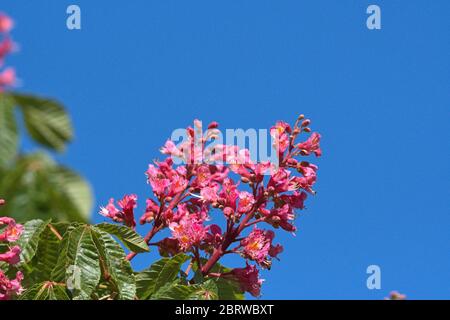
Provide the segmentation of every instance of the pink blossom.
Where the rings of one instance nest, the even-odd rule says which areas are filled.
[[[291,173],[290,171],[285,169],[286,168],[280,168],[274,172],[270,178],[270,179],[267,185],[267,189],[270,191],[278,193],[288,191],[289,187],[289,178]]]
[[[250,211],[255,203],[255,200],[252,194],[248,192],[244,191],[243,191],[239,193],[239,197],[238,212],[242,214],[242,213],[246,213]]]
[[[305,208],[304,207],[304,202],[307,197],[307,193],[303,192],[294,191],[292,195],[284,194],[279,197],[286,203],[287,203],[294,208],[301,209]]]
[[[315,132],[311,134],[311,135],[305,142],[299,143],[296,147],[301,150],[302,154],[307,155],[311,154],[309,153],[314,153],[317,157],[321,156],[322,153],[319,145],[320,141],[321,135]]]
[[[198,166],[196,171],[195,173],[196,177],[193,182],[193,186],[195,187],[202,188],[208,185],[209,185],[210,182],[212,178],[211,175],[211,171],[209,165],[204,164],[199,166]]]
[[[283,152],[288,148],[289,144],[289,134],[291,133],[291,129],[290,125],[285,122],[281,121],[278,121],[275,126],[274,126],[270,129],[270,133],[273,138],[277,140],[274,141],[276,147],[278,147],[279,152]]]
[[[201,189],[200,194],[200,195],[204,201],[210,202],[214,202],[218,200],[218,198],[219,184],[215,183],[213,183]]]
[[[137,206],[137,195],[133,194],[129,195],[125,195],[123,199],[118,201],[118,205],[122,208],[123,219],[125,224],[130,227],[135,228],[136,224],[134,217],[134,210]]]
[[[180,248],[184,251],[188,251],[193,245],[199,245],[202,240],[206,237],[207,229],[203,226],[203,222],[193,215],[186,215],[178,222],[174,222],[170,223],[169,227],[172,232],[172,237],[178,240]]]
[[[268,256],[275,256],[282,251],[282,247],[278,245],[277,247],[272,247],[272,242],[275,236],[274,232],[270,230],[262,230],[255,227],[247,237],[241,240],[240,244],[242,247],[242,252],[244,257],[253,260],[263,267],[270,267],[270,261],[268,261]]]
[[[228,219],[232,219],[234,216],[235,212],[236,211],[232,209],[234,208],[229,207],[225,207],[223,210],[223,212],[226,218]]]
[[[149,165],[149,167],[146,173],[148,180],[148,181],[156,195],[162,195],[165,193],[166,189],[170,184],[170,180],[157,168],[153,165]]]
[[[23,292],[23,289],[21,285],[21,281],[23,280],[23,275],[21,272],[17,272],[16,277],[15,279],[11,280],[10,281],[1,269],[0,272],[0,300],[9,300],[19,295]]]
[[[236,173],[241,175],[242,173],[246,172],[245,167],[246,166],[252,166],[253,164],[252,160],[251,159],[250,153],[248,149],[240,149],[236,146],[227,146],[229,152],[227,152],[227,156],[226,160],[231,170]]]
[[[303,177],[295,177],[289,181],[289,190],[296,190],[300,188],[305,190],[313,194],[314,194],[312,187],[315,183],[317,178],[317,173],[318,167],[315,165],[306,162],[302,162],[298,167],[297,165],[297,170],[303,174]]]
[[[165,143],[164,147],[161,148],[161,152],[164,154],[165,154],[177,157],[182,157],[183,155],[182,151],[177,148],[173,141],[169,140]]]
[[[4,57],[12,52],[14,48],[14,43],[9,37],[5,37],[0,43],[0,59],[4,58]]]
[[[231,275],[237,280],[242,290],[250,293],[255,297],[259,297],[262,283],[264,280],[259,278],[259,272],[256,266],[247,264],[245,268],[236,268],[231,271]]]
[[[314,193],[312,188],[317,178],[317,166],[297,159],[314,152],[318,157],[321,152],[319,145],[320,135],[314,133],[304,142],[296,144],[295,141],[301,132],[310,132],[310,120],[300,115],[293,128],[287,123],[279,121],[271,128],[270,133],[278,147],[279,163],[264,162],[254,163],[248,149],[242,149],[237,146],[209,143],[220,136],[217,123],[211,123],[206,133],[202,133],[202,123],[198,120],[194,120],[194,127],[186,128],[187,140],[177,145],[169,139],[161,149],[162,153],[169,156],[163,161],[150,164],[146,173],[148,181],[152,188],[157,200],[148,199],[145,212],[140,219],[141,224],[152,223],[152,228],[147,235],[146,239],[149,243],[156,233],[168,227],[172,236],[151,244],[159,246],[160,255],[171,256],[181,252],[191,252],[195,255],[192,263],[196,264],[198,255],[208,258],[206,262],[196,266],[204,276],[231,278],[239,282],[241,288],[255,296],[259,296],[262,282],[259,278],[257,267],[269,268],[272,262],[283,250],[283,246],[273,243],[275,232],[259,229],[255,226],[267,223],[275,228],[280,228],[293,233],[296,229],[293,223],[295,216],[294,209],[303,209],[307,196],[307,192]],[[126,218],[131,221],[136,203],[136,197],[128,197],[119,202],[120,209],[115,208],[113,199],[100,213],[127,224]],[[247,260],[255,261],[256,265],[247,264],[245,268],[237,268],[225,273],[211,272],[218,261],[226,254],[237,253]],[[215,213],[220,210],[227,221],[223,224],[224,232],[217,224],[205,225],[211,218],[217,219]],[[175,167],[172,157],[182,157],[186,164]],[[252,224],[256,227],[244,238],[244,233]],[[237,184],[231,179],[230,174],[236,176]],[[202,151],[206,151],[205,160]]]
[[[147,199],[146,202],[146,209],[144,214],[140,219],[140,224],[150,223],[150,222],[154,220],[155,216],[159,211],[159,206],[155,201],[151,199]]]
[[[0,65],[1,67],[6,56],[12,52],[14,48],[14,44],[12,40],[9,38],[7,37],[1,41],[0,44]]]
[[[183,176],[176,174],[169,179],[170,182],[169,183],[170,189],[168,194],[169,196],[173,196],[185,190],[187,186],[188,182]]]
[[[203,249],[208,252],[211,253],[213,248],[216,248],[220,246],[224,238],[223,237],[222,231],[220,227],[215,224],[213,224],[208,227],[208,232],[204,240],[204,244]]]
[[[17,224],[14,220],[9,218],[8,221],[7,226],[0,235],[0,242],[5,242],[3,241],[12,242],[17,241],[20,237],[23,232],[23,227],[21,224]],[[4,224],[3,223],[1,219],[0,221],[0,225]]]
[[[131,195],[125,195],[122,200],[119,200],[118,203],[119,207],[123,210],[116,209],[118,208],[114,205],[114,200],[112,197],[109,201],[108,205],[105,207],[100,207],[99,215],[100,214],[117,222],[123,223],[128,226],[134,228],[136,225],[134,217],[134,209],[137,205],[136,200],[137,202],[137,196],[133,194]]]
[[[0,226],[4,225],[8,225],[16,223],[15,222],[15,220],[13,218],[9,217],[0,217]]]
[[[271,246],[270,250],[269,251],[269,255],[272,257],[277,258],[278,254],[281,254],[279,253],[283,252],[284,248],[279,244],[275,245],[277,246]]]
[[[14,24],[12,19],[8,16],[5,14],[0,12],[0,33],[8,33],[12,29]]]
[[[253,169],[254,171],[255,176],[252,178],[253,182],[259,183],[262,182],[264,177],[267,172],[271,167],[271,163],[268,161],[264,162],[261,162],[256,164]]]
[[[8,68],[1,72],[0,75],[0,89],[5,87],[12,86],[15,84],[16,79],[15,70],[12,68]]]
[[[227,177],[229,172],[229,170],[226,166],[222,165],[209,165],[210,175],[210,180],[218,183],[222,183]]]
[[[268,215],[265,220],[267,222],[276,228],[280,226],[283,229],[287,231],[292,232],[296,231],[296,227],[291,224],[290,221],[294,220],[295,216],[292,210],[292,208],[289,204],[285,204],[280,208],[273,208]]]
[[[236,209],[236,201],[239,195],[239,191],[237,189],[237,185],[235,184],[234,183],[232,179],[228,178],[226,178],[223,182],[222,186],[222,190],[219,192],[219,196],[224,206],[224,207],[228,207],[232,209],[234,212]]]
[[[6,262],[6,263],[14,265],[20,262],[20,258],[21,248],[18,246],[14,246],[8,251],[2,254],[0,254],[0,261]]]
[[[118,222],[122,222],[122,218],[120,216],[120,210],[118,210],[114,204],[114,198],[110,198],[109,203],[104,207],[100,207],[100,209],[99,214],[105,217],[113,219],[113,220]]]
[[[208,126],[207,128],[210,129],[215,129],[219,127],[219,123],[215,121],[212,121]]]

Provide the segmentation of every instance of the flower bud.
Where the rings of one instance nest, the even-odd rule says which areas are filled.
[[[304,156],[310,155],[308,154],[310,153],[306,150],[302,149],[301,151],[300,149],[300,154]]]
[[[200,120],[196,119],[194,121],[194,126],[199,129],[202,127],[202,122]]]
[[[311,121],[308,119],[304,120],[301,124],[301,127],[308,127],[309,126]]]
[[[188,127],[186,130],[189,137],[193,138],[194,136],[194,129],[192,127]]]
[[[208,129],[214,129],[218,128],[219,125],[218,122],[212,121],[214,122],[212,122],[208,125]]]

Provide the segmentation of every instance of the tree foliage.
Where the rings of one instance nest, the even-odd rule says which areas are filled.
[[[34,219],[23,224],[23,232],[16,244],[22,248],[19,264],[4,266],[6,274],[15,274],[18,270],[23,273],[23,285],[25,290],[18,296],[19,299],[34,300],[65,300],[69,299],[80,300],[109,300],[118,299],[122,300],[181,299],[201,300],[225,298],[232,299],[243,299],[243,293],[230,281],[210,279],[197,279],[197,281],[188,281],[182,267],[194,257],[182,253],[171,257],[165,257],[157,261],[148,268],[139,272],[133,271],[124,251],[123,244],[133,248],[138,248],[142,251],[149,251],[149,248],[142,237],[131,228],[104,223],[95,225],[80,223],[53,223],[49,220]]]
[[[57,163],[51,158],[50,153],[43,150],[31,153],[20,152],[18,119],[22,118],[30,138],[36,143],[51,152],[62,152],[73,137],[73,131],[69,115],[61,104],[55,101],[34,96],[15,93],[0,93],[0,194],[2,198],[8,199],[9,204],[2,213],[23,221],[35,218],[47,219],[52,218],[59,221],[88,221],[92,207],[92,194],[91,189],[87,181],[71,169]]]

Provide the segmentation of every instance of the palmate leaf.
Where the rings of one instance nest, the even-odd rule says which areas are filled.
[[[144,252],[148,252],[149,248],[143,237],[142,237],[132,229],[128,227],[124,226],[107,223],[102,223],[95,226],[95,227],[117,237],[128,249],[134,252],[139,253]]]
[[[21,108],[25,122],[25,125],[31,137],[37,142],[54,150],[63,151],[67,142],[71,140],[73,136],[73,131],[71,122],[69,117],[63,106],[56,101],[29,95],[17,94],[13,94],[12,96],[16,104]]]
[[[40,235],[39,241],[36,253],[31,261],[23,268],[24,274],[24,279],[21,283],[26,287],[27,287],[33,284],[39,283],[50,280],[52,272],[58,260],[59,255],[61,254],[60,250],[62,241],[60,239],[62,235],[63,237],[68,230],[72,230],[81,224],[75,223],[71,224],[67,223],[48,223],[43,231]]]
[[[57,262],[51,273],[50,280],[57,282],[66,282],[67,274],[67,268],[69,267],[70,263],[68,256],[69,245],[71,240],[71,232],[77,228],[76,226],[75,228],[71,228],[67,230],[60,244],[59,249],[59,253],[58,257]]]
[[[55,196],[68,215],[72,217],[72,220],[86,221],[89,219],[93,201],[91,188],[87,181],[71,170],[62,166],[56,165],[49,168],[48,177],[51,186],[55,191]]]
[[[18,143],[18,133],[17,126],[14,113],[14,101],[7,95],[3,93],[0,93],[0,166],[3,166],[9,163],[15,157],[17,153]]]
[[[183,254],[179,254],[171,258],[163,258],[154,263],[150,268],[141,272],[137,273],[136,278],[137,291],[137,295],[139,299],[144,300],[149,299],[158,289],[162,287],[166,284],[175,280],[178,274],[183,263],[186,262],[189,257]]]
[[[37,252],[35,258],[35,262],[33,270],[34,276],[35,281],[42,281],[50,279],[52,271],[56,264],[60,253],[59,250],[61,241],[56,235],[50,228],[48,224],[41,234]],[[56,229],[53,225],[52,227]]]
[[[87,222],[90,215],[92,204],[92,195],[90,186],[85,180],[74,172],[62,166],[58,165],[45,154],[41,153],[35,153],[24,156],[20,156],[13,167],[2,172],[2,177],[0,180],[0,194],[6,199],[8,199],[8,205],[2,208],[2,213],[9,215],[20,221],[24,221],[38,217],[42,219],[46,219],[51,218],[55,221],[76,221]]]
[[[154,293],[152,294],[151,299],[154,300],[186,300],[192,294],[196,291],[197,287],[193,285],[190,286],[183,284],[179,278],[176,278],[174,281],[168,282]]]
[[[36,253],[40,239],[40,237],[47,225],[49,224],[50,220],[44,221],[37,219],[26,222],[24,225],[24,230],[22,234],[17,243],[21,248],[22,250],[20,255],[22,264],[26,264],[30,262],[33,258]]]
[[[62,281],[66,283],[69,290],[71,290],[73,298],[85,300],[89,299],[92,293],[100,281],[101,273],[98,250],[94,241],[91,227],[86,225],[82,225],[67,233],[66,234],[61,245],[60,255],[56,266],[52,273],[52,278],[56,281]]]
[[[219,299],[217,283],[212,279],[198,285],[196,285],[196,290],[191,293],[188,297],[187,299],[192,300],[215,300]]]
[[[19,300],[70,300],[69,296],[67,294],[65,286],[62,284],[55,283],[48,281],[36,284],[24,292],[19,296]]]
[[[162,287],[156,292],[151,296],[151,299],[166,300],[216,300],[219,298],[218,293],[218,289],[216,284],[214,280],[209,280],[201,284],[189,285],[182,284],[178,278],[176,280],[168,283]]]
[[[136,284],[134,275],[130,263],[126,258],[125,252],[119,244],[107,233],[97,228],[93,227],[93,235],[99,254],[103,271],[103,275],[107,274],[110,278],[110,282],[113,282],[119,299],[128,300],[134,299],[136,295]]]

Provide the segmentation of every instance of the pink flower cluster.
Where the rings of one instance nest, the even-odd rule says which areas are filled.
[[[198,132],[202,122],[196,120],[193,127],[185,129],[188,140],[178,145],[168,140],[161,151],[168,158],[150,164],[146,172],[147,180],[153,192],[153,197],[147,199],[145,212],[139,220],[141,224],[153,225],[144,239],[151,245],[158,246],[161,255],[173,255],[180,252],[190,253],[195,264],[205,277],[220,277],[237,280],[242,290],[259,297],[262,281],[259,277],[258,268],[270,268],[273,260],[283,251],[283,246],[273,243],[275,236],[273,229],[280,228],[289,232],[295,232],[295,211],[303,209],[308,194],[315,194],[313,187],[316,181],[318,167],[307,161],[300,161],[297,157],[313,155],[321,156],[320,135],[314,132],[302,142],[295,142],[300,135],[311,133],[310,120],[301,115],[292,127],[288,123],[279,121],[271,128],[270,133],[278,154],[278,163],[252,162],[249,150],[230,145],[214,145],[206,162],[203,157],[205,151],[214,140],[218,129],[217,122],[210,122],[207,133]],[[114,200],[100,210],[100,214],[134,228],[134,210],[138,198],[134,195],[129,195],[119,202],[120,210],[115,207]],[[235,268],[231,272],[219,274],[211,272],[212,268],[226,254],[238,254],[246,260],[246,268]],[[152,243],[151,241],[157,233],[166,228],[170,230],[171,236]],[[185,159],[183,165],[174,166],[173,157]],[[209,222],[221,216],[224,218],[221,226]],[[272,229],[262,229],[258,227],[264,224]],[[136,254],[131,252],[127,258],[132,259]]]
[[[109,202],[105,207],[101,207],[99,213],[104,216],[110,218],[116,222],[123,223],[133,229],[136,225],[134,217],[134,209],[137,205],[136,200],[137,202],[137,195],[127,195],[120,200],[119,199],[118,204],[121,209],[119,210],[114,204],[114,200],[112,197]]]
[[[8,300],[20,294],[23,290],[21,284],[23,277],[22,272],[17,272],[15,279],[10,280],[1,269],[0,271],[0,300]],[[7,217],[0,217],[0,243],[5,243],[9,244],[18,240],[23,231],[23,226],[16,223],[14,219]],[[21,248],[16,245],[10,247],[6,252],[0,254],[0,262],[4,262],[10,265],[14,265],[20,262],[20,258]],[[0,205],[4,205],[5,201],[0,198]],[[2,26],[0,22],[0,30]]]
[[[5,14],[0,12],[0,68],[3,67],[4,61],[7,55],[11,53],[14,48],[14,44],[9,35],[9,33],[13,26],[13,20]],[[16,76],[14,68],[6,68],[2,71],[0,71],[0,93],[4,91],[6,87],[9,87],[14,85],[16,81]]]

